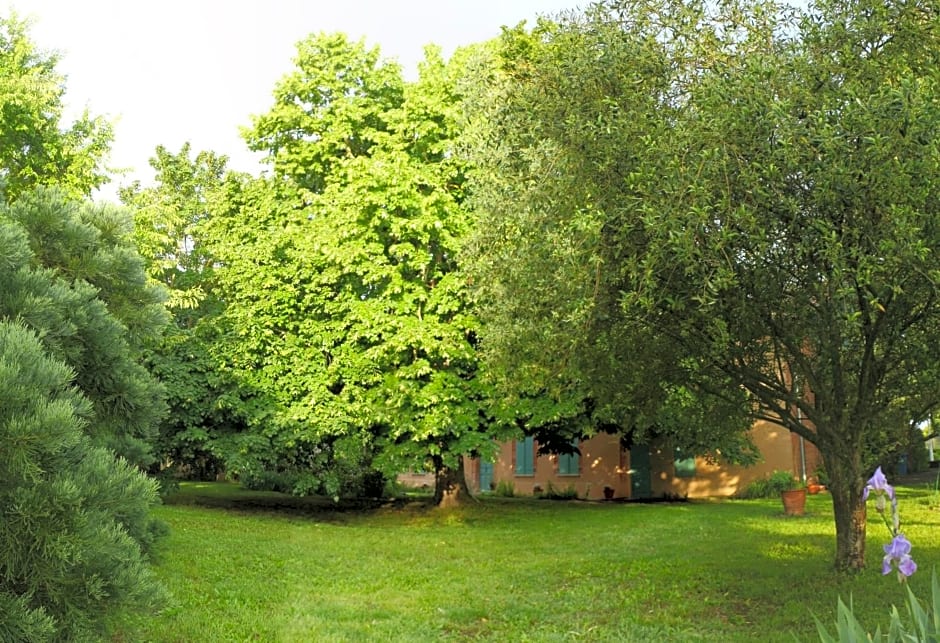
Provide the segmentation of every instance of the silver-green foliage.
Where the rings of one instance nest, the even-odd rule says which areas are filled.
[[[142,262],[130,237],[131,223],[129,212],[110,207],[97,207],[72,201],[56,190],[42,189],[24,194],[9,206],[0,206],[0,319],[18,320],[35,330],[48,351],[75,371],[75,384],[93,404],[94,420],[86,430],[96,443],[112,449],[135,464],[146,465],[152,461],[151,444],[159,419],[165,411],[160,384],[139,364],[145,344],[158,336],[167,320],[160,291],[147,283]]]
[[[155,483],[126,462],[100,447],[94,447],[84,430],[93,420],[93,405],[73,386],[74,372],[59,360],[50,357],[36,334],[17,322],[0,321],[0,441],[4,446],[0,454],[0,639],[13,641],[82,640],[99,634],[105,618],[129,607],[156,607],[163,599],[162,590],[154,578],[142,548],[153,541],[148,509],[157,501]]]
[[[157,500],[155,484],[134,466],[152,461],[149,443],[163,410],[161,387],[140,364],[143,347],[161,332],[165,319],[160,292],[149,285],[131,237],[132,224],[128,212],[110,207],[96,207],[76,201],[106,180],[100,166],[110,141],[109,125],[86,114],[69,126],[62,125],[64,82],[55,69],[57,57],[42,52],[28,39],[26,26],[15,18],[0,23],[0,287],[0,641],[93,640],[103,633],[105,622],[129,608],[151,609],[165,598],[147,563],[147,554],[162,528],[148,513]]]
[[[0,602],[8,611],[0,621],[2,640],[84,640],[101,632],[105,620],[127,608],[151,609],[162,601],[162,593],[149,568],[146,555],[164,527],[149,515],[157,500],[155,484],[133,465],[150,463],[150,440],[163,409],[161,388],[139,363],[142,344],[158,332],[165,318],[158,293],[147,286],[141,262],[129,238],[129,219],[126,211],[76,204],[53,189],[27,192],[11,205],[0,208],[0,441]]]

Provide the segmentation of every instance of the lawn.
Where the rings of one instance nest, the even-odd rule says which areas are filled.
[[[835,542],[831,503],[827,495],[810,496],[805,517],[785,517],[778,500],[636,504],[489,498],[457,510],[440,511],[419,502],[351,511],[335,511],[328,502],[304,502],[278,495],[246,492],[231,484],[186,484],[157,513],[172,529],[159,551],[157,571],[174,596],[174,603],[161,614],[126,624],[115,633],[114,641],[421,641],[474,639],[508,641],[766,641],[816,640],[811,612],[831,623],[837,596],[852,597],[865,623],[886,623],[890,604],[902,605],[905,592],[894,577],[880,575],[881,545],[889,540],[887,530],[870,511],[868,571],[854,577],[841,577],[830,571]],[[928,488],[900,488],[901,515],[921,570],[911,579],[914,589],[925,597],[931,570],[940,563],[937,528],[940,523],[940,502]]]

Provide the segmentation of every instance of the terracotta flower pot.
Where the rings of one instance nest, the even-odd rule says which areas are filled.
[[[806,497],[806,489],[795,489],[793,490],[783,491],[781,494],[785,515],[791,515],[800,516],[804,514]]]

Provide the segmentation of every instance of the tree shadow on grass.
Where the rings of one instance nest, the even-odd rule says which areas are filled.
[[[392,507],[397,508],[409,507],[428,508],[432,507],[430,495],[426,498],[341,498],[337,500],[324,496],[295,496],[274,492],[260,492],[248,490],[231,483],[207,483],[196,485],[183,486],[178,492],[166,496],[162,503],[169,506],[195,506],[244,513],[310,517],[325,522],[347,522],[351,516],[372,513],[380,509]]]

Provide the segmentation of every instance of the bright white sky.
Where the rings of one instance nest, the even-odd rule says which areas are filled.
[[[385,57],[397,59],[411,77],[427,43],[439,44],[447,57],[459,46],[495,37],[501,26],[586,5],[586,0],[31,0],[0,0],[0,15],[8,16],[11,10],[33,19],[32,38],[41,48],[62,53],[59,71],[67,75],[67,99],[74,113],[87,106],[92,114],[109,116],[116,128],[110,165],[128,170],[103,190],[100,198],[114,200],[117,186],[138,179],[150,184],[153,174],[148,162],[158,144],[176,152],[187,139],[195,151],[210,150],[229,156],[231,168],[256,173],[260,167],[239,136],[239,127],[250,123],[250,115],[265,112],[271,106],[274,83],[293,68],[294,44],[311,33],[343,31],[354,39],[364,37],[369,45],[378,45]]]

